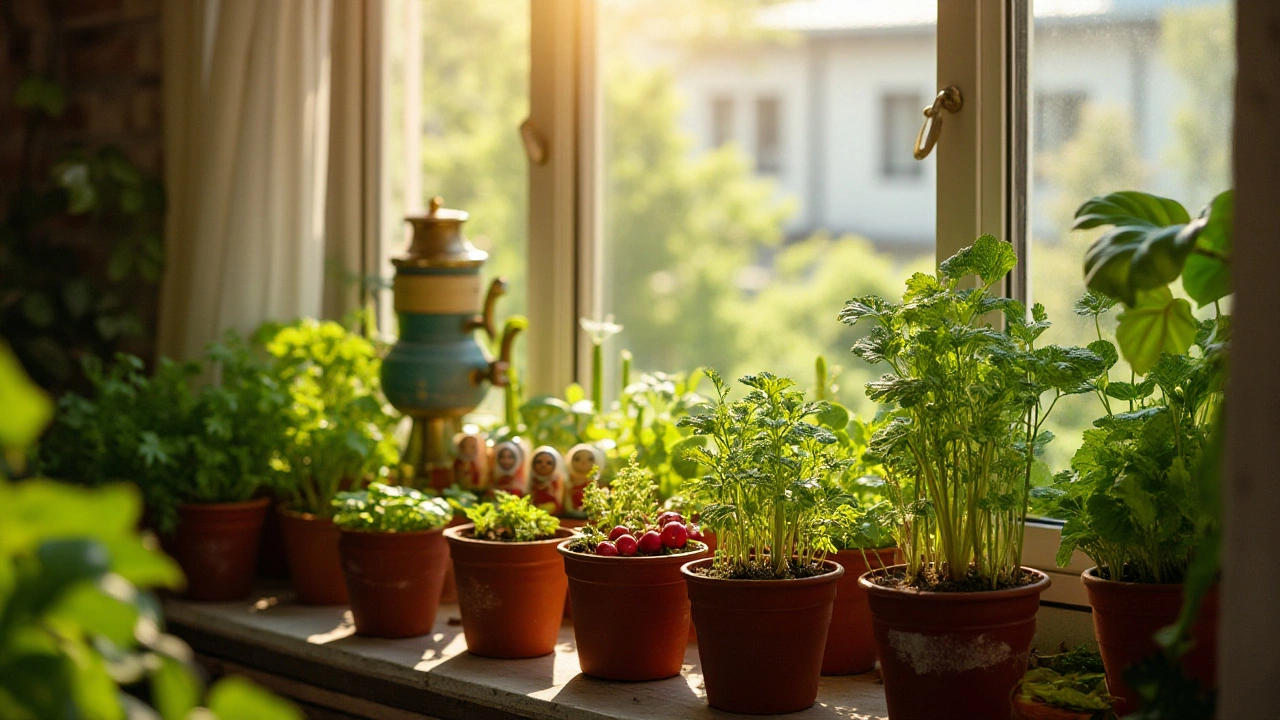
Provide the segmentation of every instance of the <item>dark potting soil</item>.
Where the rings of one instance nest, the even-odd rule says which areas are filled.
[[[458,533],[462,536],[477,540],[496,542],[517,542],[514,532],[509,528],[497,528],[483,534],[476,534],[474,530]],[[546,536],[537,538],[533,541],[549,540],[555,537],[555,532]]]
[[[905,571],[897,571],[875,576],[874,581],[883,587],[900,588],[912,588],[923,591],[934,592],[977,592],[1008,589],[1034,584],[1038,579],[1037,575],[1021,570],[1016,581],[1003,580],[993,589],[989,580],[981,577],[972,568],[964,580],[956,581],[942,577],[932,568],[923,568],[913,583],[906,583]]]
[[[684,548],[670,548],[664,547],[660,555],[643,555],[637,554],[631,557],[653,557],[677,555],[697,553],[705,549],[706,545],[698,541],[689,540]],[[594,556],[596,543],[591,541],[584,537],[577,537],[566,547],[570,551],[581,554]]]
[[[713,564],[705,567],[693,569],[695,573],[713,578],[736,580],[779,580],[800,579],[819,576],[833,571],[822,564],[812,564],[805,566],[793,562],[788,564],[787,568],[781,573],[776,572],[769,562],[751,561],[746,567],[727,572]]]

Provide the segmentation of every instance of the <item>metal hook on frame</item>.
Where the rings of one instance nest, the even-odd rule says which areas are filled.
[[[963,97],[958,87],[949,85],[938,93],[931,106],[924,108],[923,113],[925,119],[915,141],[913,156],[918,160],[922,160],[928,156],[937,143],[942,127],[942,110],[944,109],[953,114],[959,112],[963,106]]]

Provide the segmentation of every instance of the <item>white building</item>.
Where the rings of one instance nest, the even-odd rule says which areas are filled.
[[[912,252],[932,246],[934,230],[934,160],[914,161],[911,149],[922,120],[921,112],[935,94],[935,0],[801,0],[771,7],[759,16],[762,27],[789,32],[783,41],[697,52],[682,59],[675,75],[686,100],[681,125],[694,139],[696,153],[733,141],[754,159],[758,172],[775,177],[781,192],[795,199],[799,206],[786,231],[797,236],[819,229],[867,236],[886,248]],[[1166,11],[1209,3],[1204,0],[1036,0],[1031,68],[1033,156],[1055,148],[1073,136],[1087,103],[1124,110],[1131,119],[1141,158],[1157,167],[1173,136],[1175,111],[1187,92],[1161,57],[1160,17]],[[1154,173],[1147,190],[1180,195],[1168,173]],[[1043,179],[1033,180],[1033,201],[1043,203],[1054,191]],[[1037,234],[1061,231],[1047,226],[1043,217],[1032,218]]]

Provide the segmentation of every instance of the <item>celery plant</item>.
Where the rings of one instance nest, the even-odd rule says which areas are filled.
[[[992,589],[1019,581],[1020,561],[1034,459],[1053,435],[1040,429],[1060,396],[1090,391],[1088,380],[1100,373],[1104,361],[1089,349],[1034,345],[1049,325],[1043,306],[1035,305],[1029,320],[1022,304],[991,292],[1017,263],[1012,247],[986,234],[942,264],[937,275],[918,273],[909,279],[901,305],[872,296],[849,300],[839,318],[848,324],[873,323],[872,331],[854,345],[854,353],[870,364],[888,364],[890,372],[866,385],[869,398],[892,406],[888,421],[872,438],[870,452],[886,469],[886,492],[893,506],[900,546],[906,561],[906,582],[915,583],[933,578],[957,583],[969,581]],[[964,285],[969,276],[977,277],[976,287]],[[1003,328],[991,325],[1003,315]]]

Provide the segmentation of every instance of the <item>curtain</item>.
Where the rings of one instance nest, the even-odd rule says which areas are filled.
[[[368,147],[362,89],[369,54],[359,29],[367,2],[351,0],[187,0],[164,5],[165,180],[169,204],[166,222],[166,269],[162,283],[157,348],[161,356],[193,358],[228,328],[247,334],[265,320],[287,321],[303,316],[339,317],[359,306],[359,284],[366,231],[360,221],[365,175],[359,159]]]

